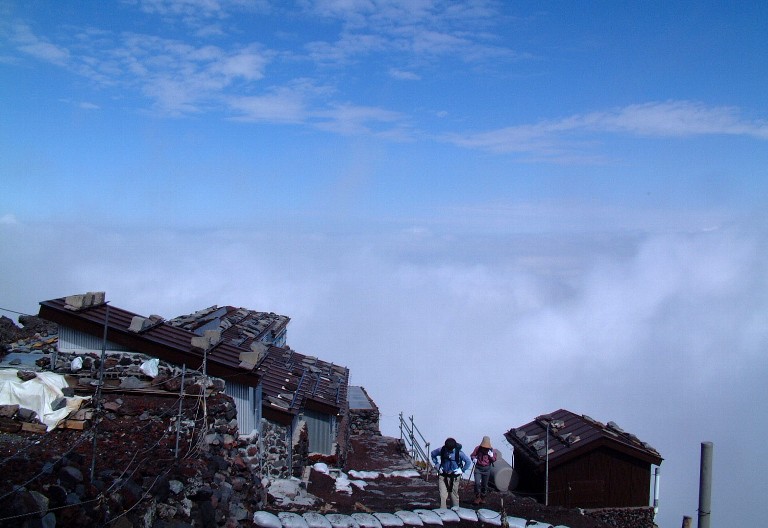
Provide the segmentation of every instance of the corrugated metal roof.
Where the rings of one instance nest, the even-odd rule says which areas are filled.
[[[206,309],[190,314],[174,318],[166,321],[167,324],[189,330],[202,336],[205,330],[218,329],[222,331],[222,339],[242,348],[249,348],[253,342],[262,342],[270,345],[283,332],[290,321],[289,317],[269,312],[262,312],[229,306],[219,307],[215,305]]]
[[[109,305],[108,328],[107,339],[136,351],[150,355],[178,365],[185,364],[191,368],[202,369],[204,351],[192,346],[192,338],[197,337],[206,330],[222,329],[222,339],[208,350],[206,359],[207,371],[214,376],[255,387],[261,380],[264,404],[277,412],[296,414],[305,408],[336,414],[345,408],[347,399],[348,369],[313,357],[300,354],[287,347],[266,346],[264,355],[255,368],[242,368],[241,353],[252,353],[251,344],[266,332],[276,329],[278,333],[284,329],[290,318],[270,314],[267,324],[261,315],[266,313],[228,307],[212,307],[184,317],[185,323],[176,325],[157,319],[158,323],[141,332],[128,330],[134,318],[143,316]],[[103,335],[108,304],[104,303],[79,310],[74,310],[66,306],[65,297],[41,302],[40,317],[99,337]],[[248,327],[263,326],[262,331],[242,341],[242,325]],[[227,328],[216,328],[223,324]]]
[[[606,425],[586,415],[579,415],[563,409],[561,409],[547,415],[543,415],[520,427],[510,429],[504,436],[515,448],[515,457],[519,454],[527,457],[535,464],[543,464],[546,459],[547,449],[547,426],[549,422],[549,460],[550,466],[559,464],[592,449],[605,445],[656,465],[660,464],[663,459],[653,447],[641,441],[634,435],[626,432],[611,421]]]

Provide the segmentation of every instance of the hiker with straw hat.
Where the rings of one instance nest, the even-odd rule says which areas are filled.
[[[496,459],[496,455],[491,443],[489,436],[484,436],[480,445],[475,448],[470,457],[474,464],[474,478],[475,482],[474,486],[475,498],[473,504],[480,505],[485,503],[485,497],[488,492],[488,483],[492,466]]]

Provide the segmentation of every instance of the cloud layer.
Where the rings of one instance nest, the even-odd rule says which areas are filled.
[[[104,290],[115,305],[144,314],[158,313],[168,318],[214,304],[230,304],[290,315],[289,342],[296,350],[351,367],[352,383],[365,386],[381,408],[383,433],[397,436],[397,412],[413,415],[422,432],[435,443],[453,435],[469,446],[488,433],[509,459],[502,432],[559,407],[617,423],[657,448],[664,458],[660,525],[675,526],[683,515],[696,514],[699,443],[715,442],[715,519],[738,518],[733,508],[760,504],[759,492],[724,485],[748,466],[757,476],[768,469],[754,439],[767,433],[765,398],[768,293],[766,237],[752,230],[734,229],[692,233],[605,238],[571,234],[537,246],[521,234],[479,241],[475,237],[437,236],[418,230],[371,237],[330,237],[309,233],[212,232],[208,233],[150,232],[143,235],[74,228],[70,231],[8,223],[0,225],[6,272],[3,276],[6,308],[32,310],[36,301],[88,290]],[[665,511],[665,504],[688,504],[687,511]],[[464,251],[484,247],[468,263]]]

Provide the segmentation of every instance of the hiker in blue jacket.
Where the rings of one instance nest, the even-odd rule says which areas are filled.
[[[433,464],[438,471],[438,483],[440,498],[440,508],[446,508],[448,496],[450,495],[453,509],[459,508],[459,490],[463,473],[471,467],[471,462],[468,456],[461,450],[462,446],[456,442],[454,438],[447,438],[443,447],[434,450],[430,453]],[[438,463],[438,456],[440,460]]]

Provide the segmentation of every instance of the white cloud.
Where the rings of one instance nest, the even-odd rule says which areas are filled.
[[[214,232],[122,231],[57,224],[32,226],[6,225],[0,230],[5,308],[32,312],[41,300],[83,291],[105,290],[112,304],[140,313],[171,317],[217,303],[264,309],[290,315],[289,342],[296,350],[351,367],[353,383],[364,385],[381,409],[384,434],[396,435],[397,412],[413,415],[423,433],[435,443],[450,435],[469,445],[488,433],[509,459],[501,434],[539,414],[562,408],[615,422],[658,448],[664,458],[661,526],[670,526],[695,510],[698,442],[713,440],[717,450],[715,471],[719,482],[738,481],[746,466],[763,475],[768,467],[757,442],[741,442],[735,450],[733,438],[759,438],[767,434],[765,397],[768,296],[766,235],[760,226],[684,234],[616,234],[612,239],[592,233],[477,237],[477,233],[441,233],[434,225],[401,230],[391,235],[338,237],[273,227]],[[716,490],[718,508],[712,520],[745,518],[739,505],[760,503],[761,488],[720,487]],[[446,387],[458,387],[463,397]]]
[[[278,93],[257,96],[233,97],[228,100],[229,107],[237,114],[235,119],[246,121],[263,121],[273,123],[302,123],[307,119],[307,113],[303,96],[295,92],[285,90]]]
[[[500,152],[528,153],[545,158],[549,157],[572,156],[574,151],[588,138],[600,134],[618,134],[651,137],[686,137],[706,135],[735,135],[752,137],[760,139],[768,139],[768,122],[740,118],[738,109],[731,107],[708,107],[701,103],[686,101],[667,101],[631,105],[608,111],[579,114],[558,120],[544,121],[533,124],[518,125],[479,133],[445,135],[443,140],[465,147]]]
[[[16,24],[13,28],[13,33],[12,38],[19,50],[38,59],[52,63],[58,66],[65,66],[69,62],[70,56],[69,50],[65,48],[52,43],[35,35],[29,27],[24,24]]]
[[[349,104],[338,104],[326,110],[315,111],[313,115],[316,119],[315,126],[321,129],[343,134],[354,134],[369,133],[379,130],[383,124],[386,130],[402,122],[405,118],[402,114],[379,108],[353,105]]]
[[[409,71],[402,70],[394,68],[390,68],[388,72],[391,77],[400,80],[420,80],[421,78],[419,75],[413,72]]]

